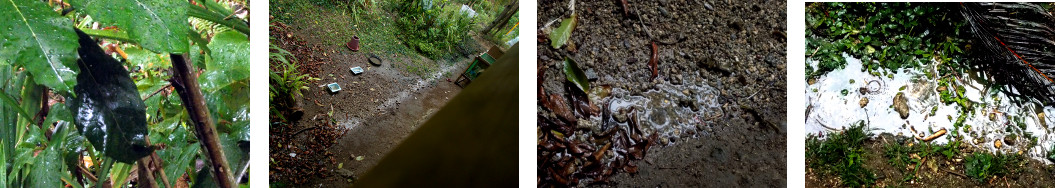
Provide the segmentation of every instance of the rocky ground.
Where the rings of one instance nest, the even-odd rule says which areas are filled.
[[[666,0],[645,2],[599,1],[576,1],[574,10],[579,26],[573,30],[567,46],[552,49],[548,33],[574,12],[567,1],[542,0],[538,2],[539,18],[538,54],[539,98],[539,186],[589,185],[638,187],[719,185],[780,187],[786,185],[786,1],[702,1]],[[568,81],[563,71],[565,57],[574,60],[602,95],[584,94]],[[652,78],[653,43],[655,43],[656,77]],[[576,114],[571,119],[565,114]]]

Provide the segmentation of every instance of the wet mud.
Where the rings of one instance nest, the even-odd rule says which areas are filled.
[[[641,2],[605,1],[577,1],[573,8],[579,25],[571,32],[568,45],[552,49],[549,34],[574,12],[568,1],[545,1],[539,1],[538,72],[539,86],[538,103],[538,178],[539,186],[624,186],[635,187],[715,185],[780,187],[786,184],[786,5],[783,1],[684,1],[672,0]],[[594,90],[583,92],[569,82],[564,72],[564,58],[574,60],[585,73]]]

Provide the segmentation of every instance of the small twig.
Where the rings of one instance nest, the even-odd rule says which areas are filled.
[[[808,58],[812,58],[819,50],[821,47],[817,47],[811,54]]]
[[[155,151],[154,153],[152,153],[151,157],[154,162],[152,163],[154,167],[159,169],[163,169],[162,161]],[[172,185],[169,181],[167,176],[164,170],[159,170],[158,173],[162,181],[166,188],[170,188],[173,186]]]
[[[156,95],[162,91],[164,91],[168,88],[172,86],[173,85],[169,84],[167,85],[162,87],[157,90],[149,95],[143,98],[144,101]]]
[[[98,178],[86,168],[82,165],[77,165],[79,170],[87,179],[93,182],[98,182]]]
[[[944,171],[951,174],[963,177],[964,178],[969,178],[968,176],[958,173],[944,169],[941,169]]]
[[[140,187],[159,188],[153,176],[153,174],[147,164],[149,164],[151,160],[151,157],[143,157],[138,160],[137,165],[139,169],[138,171],[139,177],[141,181],[137,183]]]

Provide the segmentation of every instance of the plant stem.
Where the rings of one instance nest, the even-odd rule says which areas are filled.
[[[138,171],[139,177],[142,182],[138,182],[137,185],[144,185],[142,187],[155,188],[159,188],[151,170],[150,169],[147,164],[149,164],[152,158],[151,156],[147,156],[139,159],[137,163],[139,169]]]
[[[219,13],[211,12],[201,7],[194,5],[189,5],[188,16],[202,19],[219,24],[225,26],[229,27],[237,31],[246,35],[249,35],[249,26],[245,22],[238,19],[225,19],[226,15],[220,15]]]
[[[212,168],[216,178],[216,181],[221,188],[229,188],[234,187],[234,183],[231,172],[214,126],[210,116],[196,76],[185,56],[181,55],[171,54],[172,69],[173,75],[170,81],[174,89],[179,95],[182,102],[187,110],[188,114],[195,129],[196,136],[202,141],[202,146],[206,155],[212,164]]]
[[[113,159],[105,158],[107,159],[103,159],[103,163],[100,171],[96,172],[97,173],[96,177],[98,177],[98,178],[96,182],[96,188],[103,188],[109,178],[110,177],[108,177],[111,166],[115,163]]]

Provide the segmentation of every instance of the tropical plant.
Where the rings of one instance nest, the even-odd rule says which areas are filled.
[[[416,49],[428,57],[440,57],[451,51],[467,37],[471,31],[476,30],[474,20],[454,6],[447,7],[448,0],[404,0],[398,7],[403,16],[397,22],[404,30],[406,37],[404,41],[410,47]]]
[[[248,167],[248,68],[249,28],[246,19],[234,16],[231,3],[219,3],[213,0],[161,0],[146,2],[131,0],[80,0],[58,1],[24,0],[0,2],[0,27],[4,30],[0,47],[0,107],[0,158],[7,165],[0,167],[0,187],[127,187],[134,178],[137,185],[152,187],[170,187],[180,183],[209,187],[234,187]],[[196,168],[196,161],[206,161],[207,167]],[[130,176],[134,168],[138,172],[138,176]]]
[[[314,80],[320,80],[317,78],[313,78],[309,75],[298,71],[298,65],[294,56],[289,52],[276,45],[271,43],[269,57],[273,62],[275,70],[270,72],[269,103],[281,105],[293,105],[295,98],[302,95],[302,90],[306,90],[309,88],[305,85]],[[288,106],[278,109],[289,109]],[[290,56],[293,60],[286,58]]]

